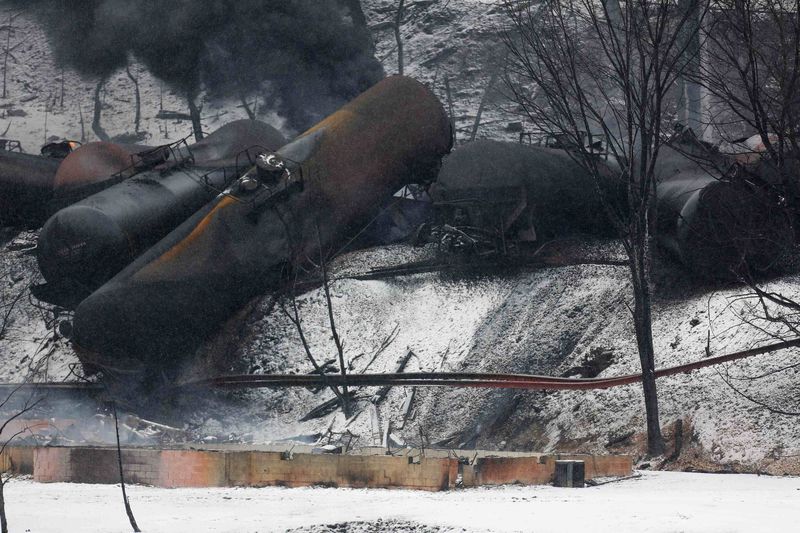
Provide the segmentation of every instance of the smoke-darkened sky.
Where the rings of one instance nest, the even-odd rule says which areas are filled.
[[[190,97],[204,89],[214,96],[247,96],[258,94],[298,131],[303,130],[373,84],[383,76],[382,66],[374,57],[372,42],[357,0],[128,0],[13,0],[18,6],[32,13],[45,28],[57,62],[89,78],[102,78],[125,66],[131,57],[138,59],[154,74],[176,90]]]

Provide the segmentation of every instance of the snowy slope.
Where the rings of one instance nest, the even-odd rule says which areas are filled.
[[[633,305],[624,267],[586,265],[547,269],[490,277],[463,277],[434,273],[371,281],[339,280],[332,285],[334,311],[352,373],[361,371],[396,327],[396,336],[369,367],[369,371],[393,371],[397,360],[410,348],[415,354],[406,371],[452,371],[519,372],[560,375],[594,352],[611,350],[615,362],[599,376],[625,375],[640,370],[628,306]],[[359,444],[379,444],[388,423],[393,442],[471,448],[637,453],[641,450],[644,412],[640,389],[634,385],[602,391],[528,392],[416,388],[411,419],[403,426],[402,408],[409,391],[395,388],[379,406],[376,424],[368,400],[373,391],[363,391],[357,416],[347,422],[341,413],[302,423],[296,421],[332,394],[326,390],[315,394],[304,389],[248,392],[235,403],[270,407],[271,415],[239,421],[232,410],[227,421],[213,420],[211,427],[222,425],[264,441],[314,434],[352,432],[360,437]],[[684,430],[682,468],[798,472],[797,456],[800,431],[790,418],[774,415],[742,398],[725,385],[714,368],[659,380],[662,422],[669,437],[673,423],[681,418]],[[681,273],[667,258],[653,314],[658,368],[703,359],[707,340],[713,355],[749,348],[767,340],[757,327],[743,325],[735,312],[739,288],[715,291],[681,280]],[[247,321],[231,371],[302,373],[311,370],[295,327],[277,305],[267,314],[267,298]],[[304,329],[315,357],[319,362],[336,359],[321,289],[298,298]],[[776,405],[796,402],[796,372],[792,369],[759,381],[736,383],[746,391]],[[797,350],[788,350],[729,365],[730,376],[761,374],[797,361]],[[392,248],[380,252],[364,251],[342,258],[335,276],[361,265],[362,270],[388,260]],[[796,275],[773,282],[774,289],[799,297]],[[407,262],[409,250],[396,246],[396,256]]]

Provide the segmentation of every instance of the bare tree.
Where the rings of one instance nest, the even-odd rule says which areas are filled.
[[[8,61],[13,49],[17,47],[20,43],[13,47],[11,45],[11,39],[16,29],[13,24],[15,19],[19,13],[9,13],[7,19],[6,24],[2,29],[6,29],[6,37],[4,49],[3,68],[3,81],[2,98],[7,98]]]
[[[688,77],[712,94],[715,108],[709,124],[725,142],[738,143],[743,136],[752,135],[759,141],[743,148],[746,153],[739,155],[745,175],[772,193],[776,209],[770,216],[786,216],[793,223],[795,231],[800,220],[800,188],[797,183],[800,171],[800,99],[797,95],[800,88],[800,12],[796,0],[710,0],[710,11],[699,32],[704,59]],[[772,290],[743,267],[737,274],[748,290],[733,299],[737,306],[736,313],[744,324],[767,339],[793,340],[800,338],[800,304],[794,296]],[[800,414],[800,401],[785,397],[767,399],[763,394],[748,389],[783,372],[794,370],[798,365],[792,361],[782,361],[771,370],[734,376],[727,369],[719,375],[738,395],[776,414],[794,416]]]
[[[755,172],[777,190],[793,213],[797,216],[800,197],[797,180],[800,158],[800,97],[800,12],[796,0],[710,0],[711,13],[701,30],[704,52],[706,58],[692,74],[692,79],[707,89],[713,95],[717,110],[713,124],[724,140],[730,141],[744,134],[757,134],[762,145],[757,150],[762,153]]]
[[[135,132],[138,133],[140,128],[141,114],[141,99],[138,79],[131,71],[130,64],[126,64],[126,73],[128,77],[134,85],[135,107],[135,119],[134,117]]]
[[[43,144],[46,144],[48,140],[48,117],[51,109],[50,105],[50,99],[45,101],[44,118]]]
[[[41,402],[43,398],[36,395],[35,390],[29,386],[32,381],[46,363],[46,356],[31,364],[24,380],[13,386],[0,402],[0,411],[2,419],[0,426],[0,457],[6,456],[8,446],[17,438],[30,430],[26,424],[14,424],[14,422],[22,420],[26,414],[34,410]],[[0,307],[4,311],[0,318],[0,339],[4,334],[10,320],[10,316],[23,295],[27,293],[29,287],[25,286],[23,290],[9,302],[0,301]],[[8,533],[8,525],[5,506],[5,498],[4,489],[9,476],[13,475],[13,464],[7,473],[0,470],[0,533]]]
[[[401,28],[403,20],[405,4],[405,0],[399,0],[394,22],[394,26],[393,29],[397,47],[398,63],[398,74],[402,76],[404,73],[404,54],[402,37],[401,32]]]
[[[255,112],[248,102],[247,97],[244,93],[240,93],[239,98],[241,103],[241,107],[245,110],[250,120],[255,120],[256,116]]]
[[[200,141],[205,137],[202,129],[201,114],[203,106],[202,105],[198,106],[195,100],[197,96],[191,92],[187,96],[187,103],[189,108],[192,125],[194,136],[196,141]]]
[[[29,431],[29,427],[25,425],[12,429],[12,422],[19,419],[39,405],[41,398],[36,398],[32,392],[25,391],[27,383],[23,382],[15,386],[0,403],[0,410],[6,410],[10,407],[10,414],[5,416],[0,428],[0,457],[4,457],[8,447],[14,439]],[[8,525],[5,506],[5,497],[4,490],[7,478],[11,473],[0,472],[0,533],[8,533]],[[11,403],[20,398],[21,396],[25,397],[16,404]],[[14,432],[5,436],[12,431]]]
[[[501,73],[503,64],[506,62],[505,57],[499,57],[499,55],[495,50],[491,50],[484,61],[484,71],[489,72],[489,79],[485,87],[474,119],[469,141],[473,141],[476,139],[483,113],[487,103],[494,91],[498,79]]]
[[[118,415],[117,414],[116,403],[112,401],[111,406],[114,419],[116,444],[118,464],[123,501],[127,516],[134,533],[140,533],[140,530],[134,516],[127,496],[124,478],[124,473],[119,431]]]
[[[336,326],[328,276],[326,260],[323,254],[319,236],[319,227],[317,224],[317,239],[320,250],[320,268],[322,272],[323,280],[323,287],[328,315],[330,328],[337,352],[341,372],[342,376],[346,376],[347,370],[344,354],[344,350],[343,343],[338,333]],[[342,387],[343,407],[346,417],[351,416],[351,411],[349,401],[349,393],[347,385],[345,383]]]
[[[86,141],[85,124],[82,108],[82,102],[79,98],[78,106],[79,114],[79,121],[81,129],[81,135],[80,142],[83,143]]]
[[[651,278],[655,215],[656,162],[666,135],[668,95],[685,69],[688,43],[682,30],[693,11],[681,9],[671,0],[551,0],[543,2],[507,0],[505,6],[511,24],[504,38],[510,55],[505,82],[512,100],[520,106],[534,125],[571,148],[570,154],[591,173],[612,222],[620,236],[627,254],[634,299],[632,314],[643,379],[649,455],[660,455],[664,449],[659,419],[651,313],[652,297]],[[602,185],[608,178],[597,154],[596,133],[607,140],[606,151],[619,163],[618,178],[627,199],[624,206],[614,206]],[[701,8],[699,21],[706,11]]]
[[[722,313],[731,313],[740,319],[741,327],[746,327],[760,341],[798,342],[800,338],[800,303],[795,299],[758,284],[750,277],[744,276],[748,289],[731,297]],[[797,387],[764,387],[764,383],[773,381],[781,374],[787,372],[795,373],[800,365],[794,351],[770,360],[766,368],[760,365],[756,373],[747,370],[747,365],[738,366],[735,373],[730,366],[716,372],[724,383],[738,395],[774,414],[786,416],[800,416],[800,397],[795,392]],[[773,388],[773,393],[764,391]],[[712,336],[709,331],[709,345]]]
[[[102,141],[110,141],[110,138],[101,125],[101,117],[102,109],[101,92],[108,78],[101,78],[96,84],[94,92],[94,105],[93,112],[92,129],[97,137]]]
[[[296,275],[290,290],[291,311],[286,309],[285,304],[281,304],[282,311],[293,324],[298,332],[303,348],[307,358],[312,365],[316,373],[320,374],[328,387],[332,391],[343,407],[347,404],[346,397],[338,387],[330,383],[325,380],[326,375],[324,370],[312,353],[310,346],[305,335],[305,331],[302,324],[302,320],[298,309],[296,296],[297,280]]]
[[[62,66],[60,70],[60,100],[59,107],[63,110],[64,106],[65,92],[65,68]]]
[[[457,140],[456,125],[455,113],[450,84],[449,74],[446,73],[444,77],[444,81],[446,97],[448,109],[448,113],[451,131],[453,145],[455,145]]]
[[[321,253],[318,267],[321,272],[323,293],[325,298],[329,326],[336,350],[341,376],[347,376],[347,365],[344,355],[344,344],[339,335],[336,325],[326,261]],[[304,350],[315,371],[325,379],[326,376],[324,370],[312,353],[303,329],[302,322],[298,309],[296,299],[297,278],[296,275],[291,288],[290,298],[292,307],[291,312],[282,305],[282,310],[294,325],[298,332]],[[352,409],[350,403],[351,396],[346,383],[340,389],[331,383],[326,383],[342,405],[345,416],[349,418],[352,414]]]

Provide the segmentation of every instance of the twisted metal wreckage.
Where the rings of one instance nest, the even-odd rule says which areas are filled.
[[[429,189],[435,218],[424,233],[460,249],[509,253],[528,240],[538,244],[574,234],[613,235],[607,207],[625,210],[625,194],[614,161],[604,157],[599,181],[589,176],[565,149],[481,140],[462,146],[446,157],[452,146],[451,124],[440,102],[426,87],[408,77],[387,78],[287,145],[276,130],[254,121],[234,122],[191,147],[181,143],[143,150],[92,142],[73,151],[60,163],[0,153],[0,189],[31,200],[18,203],[18,213],[51,214],[41,233],[37,253],[41,270],[52,289],[70,288],[79,295],[75,300],[73,343],[85,369],[125,374],[165,368],[196,349],[253,296],[280,289],[290,279],[328,259],[362,237],[369,226],[382,228],[378,242],[405,236],[431,212],[418,201],[397,197],[395,192],[414,183]],[[696,276],[728,278],[744,267],[753,272],[772,268],[795,242],[791,224],[772,192],[753,179],[732,156],[723,155],[684,132],[669,140],[658,161],[658,238]],[[542,376],[437,373],[385,375],[231,376],[198,383],[209,386],[301,386],[327,384],[374,385],[379,384],[543,388],[602,388],[636,382],[640,375],[592,379],[557,378]],[[794,345],[790,342],[663,370],[657,375],[667,375]],[[44,299],[59,294],[40,287],[35,293]]]

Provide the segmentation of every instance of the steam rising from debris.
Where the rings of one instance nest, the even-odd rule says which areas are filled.
[[[149,0],[14,0],[15,4],[35,15],[45,28],[57,62],[87,77],[105,78],[126,65],[130,57],[138,59],[156,76],[188,98],[194,98],[203,87],[213,96],[246,98],[258,93],[266,104],[285,117],[292,128],[302,131],[383,77],[382,67],[374,57],[373,44],[358,0],[177,0],[170,2]]]

